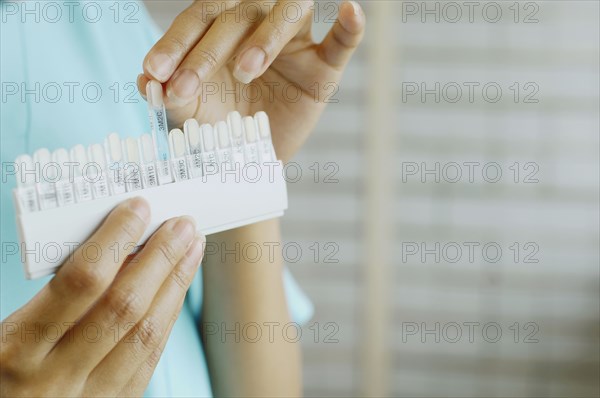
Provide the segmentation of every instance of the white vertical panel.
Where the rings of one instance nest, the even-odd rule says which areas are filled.
[[[399,3],[388,1],[375,1],[370,3],[369,12],[369,23],[371,28],[368,33],[366,42],[368,63],[366,68],[369,80],[367,101],[368,115],[363,137],[365,152],[365,197],[363,217],[365,248],[362,263],[364,279],[364,292],[362,344],[363,361],[360,366],[363,381],[362,392],[365,396],[384,396],[388,394],[388,385],[390,377],[390,351],[388,347],[390,318],[390,271],[393,228],[391,215],[394,211],[392,204],[394,171],[388,166],[393,163],[394,149],[393,139],[395,101],[393,91],[389,89],[394,61],[398,55],[396,51],[390,53],[388,40],[381,40],[392,35],[394,8]]]

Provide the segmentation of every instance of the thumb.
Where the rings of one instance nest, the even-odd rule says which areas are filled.
[[[358,3],[354,1],[345,1],[340,7],[338,19],[323,41],[319,46],[319,53],[322,59],[330,66],[341,71],[348,62],[361,41],[364,35],[366,20],[364,13]]]

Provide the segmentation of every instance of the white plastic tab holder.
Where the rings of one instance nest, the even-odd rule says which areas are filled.
[[[69,151],[60,148],[52,154],[46,148],[35,151],[33,158],[24,154],[15,160],[19,167],[17,186],[13,191],[22,260],[27,278],[36,278],[54,273],[68,258],[73,249],[85,242],[99,226],[111,210],[126,199],[140,195],[149,202],[152,210],[152,219],[149,227],[139,243],[144,243],[155,230],[168,219],[186,214],[195,218],[198,231],[204,234],[211,234],[281,216],[287,208],[287,190],[281,161],[268,162],[258,161],[256,156],[263,157],[258,145],[262,139],[259,124],[250,117],[242,119],[237,112],[228,119],[230,124],[221,121],[214,126],[206,124],[200,125],[194,120],[185,123],[185,132],[175,128],[168,137],[170,170],[174,171],[175,181],[162,184],[157,172],[156,148],[150,135],[145,134],[137,138],[122,139],[116,134],[110,134],[104,145],[92,144],[87,150],[78,144]],[[234,163],[233,148],[238,144],[242,155],[248,151],[250,162],[243,158]],[[48,247],[63,249],[51,257],[43,255]],[[240,133],[235,145],[230,125]],[[275,153],[269,153],[267,157],[276,159]],[[242,138],[245,130],[249,142]],[[222,165],[236,165],[231,168]]]
[[[30,279],[52,274],[69,257],[68,246],[61,246],[59,242],[67,242],[75,246],[84,243],[98,227],[113,208],[126,199],[137,196],[144,197],[150,204],[152,211],[152,221],[140,243],[144,242],[162,223],[170,218],[190,214],[196,221],[198,231],[206,235],[281,216],[287,207],[287,194],[282,165],[280,161],[275,165],[259,165],[260,178],[249,180],[242,177],[236,183],[234,176],[227,175],[224,182],[220,174],[209,175],[199,179],[192,179],[127,193],[79,203],[71,206],[53,208],[49,210],[16,214],[21,240],[21,252],[23,257],[26,275]],[[54,246],[58,242],[63,249],[60,255],[50,259],[37,254],[35,249]],[[15,201],[18,201],[18,190],[14,190]],[[253,175],[257,165],[253,165]],[[60,227],[68,224],[68,228]]]
[[[15,161],[17,168],[18,166],[16,196],[17,212],[26,213],[33,212],[39,210],[39,204],[35,184],[36,173],[33,160],[29,155],[20,155]]]

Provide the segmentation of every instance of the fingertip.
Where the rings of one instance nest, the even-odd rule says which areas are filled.
[[[151,211],[150,206],[146,199],[138,196],[130,199],[122,205],[125,206],[143,221],[146,225],[149,224],[151,217]]]
[[[361,8],[355,1],[345,1],[340,7],[339,13],[337,21],[330,30],[328,34],[319,47],[319,55],[323,61],[332,67],[340,71],[346,66],[355,51],[360,44],[364,36],[365,18]]]
[[[247,85],[260,76],[269,65],[269,57],[266,51],[261,46],[254,45],[242,51],[236,62],[233,73],[234,77],[240,82]]]
[[[148,100],[149,104],[154,108],[158,108],[164,105],[165,91],[163,85],[159,82],[155,80],[148,80],[145,87]]]
[[[365,15],[360,5],[356,1],[350,0],[351,1],[346,1],[340,6],[339,19],[340,23],[343,27],[347,31],[352,34],[359,34],[364,29],[365,23]]]
[[[204,235],[197,233],[194,239],[192,245],[188,248],[187,256],[190,261],[191,271],[199,267],[201,264],[202,259],[204,255],[206,239]]]
[[[198,232],[196,236],[196,239],[198,239],[199,244],[204,248],[206,244],[206,236],[203,234]]]
[[[202,233],[198,232],[197,231],[195,237],[193,241],[193,245],[198,246],[202,251],[203,252],[205,248],[206,242],[206,237]]]
[[[140,94],[144,100],[147,100],[147,94],[146,87],[149,80],[150,79],[143,74],[139,74],[136,81],[137,86]]]
[[[170,104],[176,107],[182,107],[187,105],[198,98],[200,86],[200,80],[196,73],[186,69],[175,73],[174,78],[169,81],[166,86],[166,96],[168,99]]]
[[[351,0],[347,2],[352,6],[355,16],[360,16],[362,13],[362,9],[360,5],[355,1],[353,0]]]
[[[165,53],[151,51],[144,60],[143,65],[144,72],[153,79],[163,83],[167,82],[170,78],[174,70],[175,62],[172,57]]]

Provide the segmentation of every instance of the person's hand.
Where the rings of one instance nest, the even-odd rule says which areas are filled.
[[[312,0],[255,0],[229,1],[197,0],[177,17],[169,29],[148,53],[143,63],[144,73],[138,76],[138,87],[143,97],[148,79],[154,79],[163,83],[170,124],[180,126],[187,118],[196,117],[200,122],[214,123],[225,118],[228,112],[237,110],[243,115],[251,115],[258,111],[266,111],[270,118],[275,148],[279,157],[285,161],[289,160],[302,144],[314,127],[327,102],[334,98],[342,73],[364,34],[365,16],[357,2],[341,3],[338,19],[322,43],[315,43],[311,36],[311,27],[314,17]]]
[[[153,235],[140,252],[127,258],[133,247],[141,238],[150,218],[150,208],[143,199],[134,198],[116,207],[89,240],[78,248],[59,270],[55,277],[29,302],[2,322],[0,353],[0,396],[141,396],[147,385],[183,303],[185,295],[198,268],[203,254],[204,238],[197,234],[193,220],[187,217],[172,219],[164,223]]]

